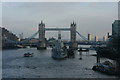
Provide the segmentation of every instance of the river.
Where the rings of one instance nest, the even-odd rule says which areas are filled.
[[[98,72],[92,70],[93,65],[96,63],[96,57],[92,56],[89,55],[94,54],[96,54],[96,52],[91,50],[89,53],[90,54],[83,53],[82,60],[79,60],[79,56],[80,57],[78,52],[76,52],[75,57],[76,58],[71,58],[63,60],[55,60],[51,58],[51,49],[49,48],[46,50],[38,50],[35,48],[26,48],[22,49],[8,50],[3,50],[2,53],[2,77],[5,78],[116,78],[116,76],[112,76],[106,75],[102,73]],[[25,52],[33,52],[34,54],[34,56],[32,57],[23,57],[23,56]]]

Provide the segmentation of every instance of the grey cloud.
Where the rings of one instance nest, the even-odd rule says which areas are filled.
[[[46,2],[48,3],[44,2],[20,2],[18,3],[3,3],[3,25],[11,30],[16,29],[13,31],[17,34],[21,33],[22,32],[24,33],[26,37],[32,34],[37,30],[39,21],[42,20],[44,20],[46,25],[46,27],[69,27],[71,22],[74,20],[77,24],[77,30],[85,36],[86,36],[88,32],[95,34],[93,35],[98,35],[102,37],[104,35],[109,31],[111,31],[111,27],[112,23],[117,17],[117,3],[95,3],[90,2],[84,3],[80,2],[75,3],[65,2],[58,3],[50,2],[52,3]],[[48,34],[45,36],[51,36],[54,34],[52,33]],[[65,34],[64,32],[63,35]]]

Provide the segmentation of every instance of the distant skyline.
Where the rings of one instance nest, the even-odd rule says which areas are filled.
[[[73,21],[75,21],[77,25],[77,31],[78,31],[83,35],[84,35],[86,38],[88,33],[94,34],[93,35],[94,38],[97,35],[101,38],[107,34],[107,32],[110,32],[111,34],[112,28],[112,24],[114,21],[114,20],[118,19],[118,3],[116,2],[5,2],[3,3],[2,4],[2,26],[6,28],[19,36],[20,33],[24,33],[24,37],[28,37],[33,34],[38,30],[38,25],[41,20],[43,20],[45,23],[46,27],[70,27],[70,23]],[[46,32],[46,37],[57,37],[57,32]],[[68,35],[71,35],[67,32],[63,32],[62,34],[63,38],[67,39],[69,38]],[[79,37],[77,34],[77,39],[79,39]]]

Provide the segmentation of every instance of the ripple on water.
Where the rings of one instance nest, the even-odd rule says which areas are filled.
[[[3,67],[3,72],[2,76],[5,78],[23,78],[55,78],[113,78],[116,76],[110,76],[106,75],[96,72],[91,69],[93,65],[96,61],[96,58],[93,56],[83,55],[82,57],[84,58],[81,60],[79,60],[79,55],[78,53],[76,54],[74,59],[70,58],[72,59],[60,60],[55,60],[51,58],[51,49],[49,49],[41,51],[34,48],[30,49],[25,49],[11,50],[7,50],[3,51],[3,62],[2,69]],[[33,52],[34,54],[34,56],[29,58],[23,57],[23,54],[26,52]],[[91,54],[95,54],[95,52],[94,51],[90,51]]]

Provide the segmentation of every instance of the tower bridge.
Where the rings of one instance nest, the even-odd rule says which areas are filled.
[[[97,45],[106,44],[106,42],[97,42],[93,41],[91,42],[87,40],[87,38],[80,34],[76,29],[76,23],[75,22],[71,23],[69,27],[61,28],[45,28],[45,24],[41,21],[41,23],[39,23],[38,28],[38,29],[33,35],[22,41],[17,41],[9,40],[8,38],[4,38],[4,41],[6,41],[6,43],[17,44],[27,44],[28,42],[29,41],[37,35],[39,35],[39,43],[37,44],[37,48],[40,49],[45,49],[46,47],[45,32],[48,31],[70,31],[70,42],[66,42],[66,44],[70,44],[68,45],[73,48],[77,48],[77,45],[81,45],[79,44],[86,45]],[[76,34],[78,34],[81,39],[82,37],[83,41],[76,41]]]
[[[75,22],[71,23],[70,28],[45,28],[45,24],[41,21],[41,23],[39,25],[39,31],[38,29],[39,34],[39,38],[42,43],[43,44],[39,44],[38,49],[45,48],[46,48],[45,39],[45,31],[70,31],[70,37],[71,35],[70,42],[71,42],[70,47],[75,48],[77,48],[76,35],[76,23]]]

